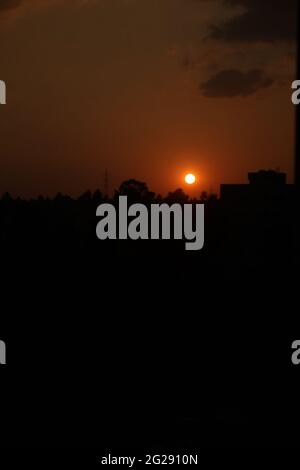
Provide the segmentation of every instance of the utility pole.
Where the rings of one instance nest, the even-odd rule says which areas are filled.
[[[105,169],[104,180],[104,195],[107,199],[109,196],[109,186],[108,175],[108,171],[109,170]]]

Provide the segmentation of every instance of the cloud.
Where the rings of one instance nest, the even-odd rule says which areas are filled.
[[[245,72],[235,69],[226,69],[228,70],[223,70],[214,75],[199,87],[202,94],[207,97],[214,98],[246,97],[255,94],[259,89],[268,88],[273,84],[273,80],[264,76],[263,70],[257,69],[253,69]]]
[[[0,12],[18,7],[22,2],[22,0],[1,0],[0,5]]]
[[[238,7],[240,12],[219,26],[212,26],[210,37],[218,40],[222,40],[230,42],[238,41],[243,42],[275,42],[280,41],[291,42],[295,40],[297,27],[297,0],[221,0],[225,6]]]
[[[22,6],[27,7],[31,7],[52,6],[61,3],[61,4],[69,2],[72,5],[76,5],[80,6],[84,5],[88,3],[96,2],[96,0],[27,0],[25,3],[25,0],[0,0],[0,14],[10,10],[18,9],[17,8]]]

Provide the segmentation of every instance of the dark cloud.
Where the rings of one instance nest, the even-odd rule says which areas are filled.
[[[265,77],[263,71],[259,69],[253,69],[245,72],[235,69],[226,69],[214,75],[207,81],[200,85],[200,91],[204,96],[213,98],[234,97],[246,97],[254,94],[260,89],[270,87],[274,83],[272,79]]]
[[[235,7],[240,7],[244,10],[219,26],[212,26],[211,31],[211,37],[215,39],[227,41],[268,42],[284,41],[289,42],[295,40],[297,27],[297,0],[222,0],[224,5]]]
[[[2,11],[18,7],[22,2],[22,0],[1,0],[0,3],[0,12],[2,12]]]

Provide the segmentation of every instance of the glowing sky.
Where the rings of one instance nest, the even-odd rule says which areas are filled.
[[[269,0],[53,0],[2,0],[0,4],[0,78],[7,83],[7,105],[0,107],[1,168],[0,177],[0,193],[7,191],[25,196],[62,192],[77,195],[85,190],[103,186],[104,169],[108,168],[111,188],[117,187],[122,180],[133,177],[147,182],[154,191],[164,193],[181,185],[185,171],[194,171],[203,183],[203,189],[217,188],[221,182],[244,182],[248,172],[261,168],[280,168],[292,177],[294,110],[290,100],[295,63],[294,22],[296,1]]]

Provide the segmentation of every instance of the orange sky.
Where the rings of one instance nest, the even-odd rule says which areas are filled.
[[[7,0],[0,9],[0,78],[7,83],[7,105],[0,107],[1,168],[0,177],[0,193],[8,191],[15,195],[34,196],[41,193],[51,195],[59,191],[77,195],[89,188],[93,190],[103,185],[104,169],[108,167],[111,189],[125,179],[133,177],[147,182],[151,189],[162,194],[183,185],[184,172],[193,170],[199,177],[197,191],[213,189],[217,192],[220,182],[245,182],[248,171],[264,168],[279,168],[292,176],[294,110],[290,100],[294,66],[294,46],[289,37],[268,39],[260,37],[235,38],[232,19],[247,14],[248,2],[244,0],[237,1],[238,7],[234,11],[227,0],[68,0],[15,2],[14,8],[7,8],[11,2]],[[222,38],[212,36],[210,26],[226,24]],[[259,3],[254,1],[251,14],[259,14]]]

